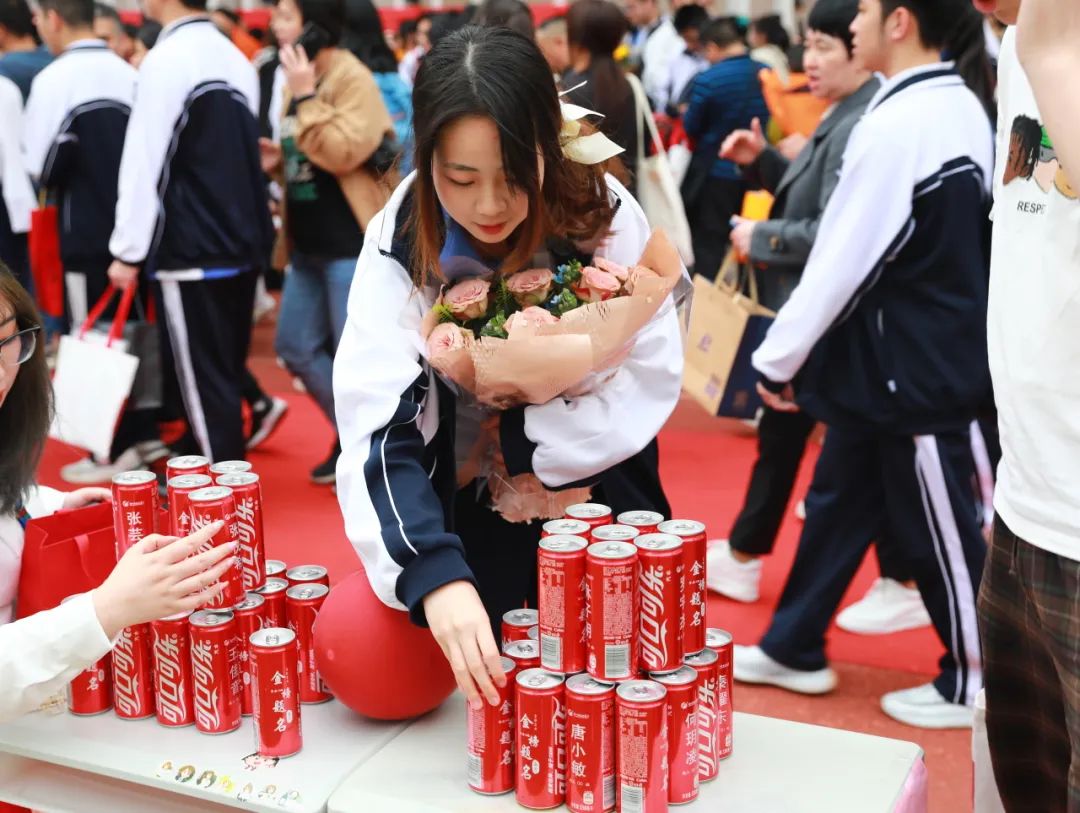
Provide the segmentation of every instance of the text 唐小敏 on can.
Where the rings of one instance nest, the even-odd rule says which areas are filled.
[[[250,652],[249,667],[252,691],[252,711],[258,752],[261,756],[282,758],[297,754],[302,747],[301,713],[299,695],[298,653],[295,633],[291,630],[277,627],[267,627],[254,632],[246,642]]]
[[[468,743],[467,750],[467,780],[470,788],[481,795],[500,795],[513,791],[515,786],[514,765],[514,742],[515,720],[514,702],[517,665],[512,659],[503,656],[501,663],[507,682],[502,688],[495,687],[499,697],[498,705],[492,705],[485,700],[480,708],[473,708],[471,704],[466,706]]]
[[[584,671],[586,667],[585,617],[585,583],[588,540],[580,536],[556,535],[540,539],[538,554],[538,588],[539,638],[542,668],[559,673],[572,674]]]

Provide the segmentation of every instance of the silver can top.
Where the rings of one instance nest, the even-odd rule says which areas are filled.
[[[326,585],[319,583],[313,583],[309,584],[298,584],[287,589],[286,596],[288,599],[299,600],[307,600],[323,598],[329,593],[329,589]]]
[[[189,496],[189,500],[194,503],[201,502],[211,502],[223,499],[234,495],[232,489],[221,486],[211,486],[192,492]]]
[[[289,582],[283,579],[275,578],[268,578],[263,585],[254,590],[262,595],[273,594],[286,591],[289,587]]]
[[[316,581],[326,577],[328,573],[326,568],[320,565],[302,565],[291,568],[286,571],[286,577],[291,581]]]
[[[257,593],[248,591],[245,595],[244,599],[235,605],[233,609],[237,611],[244,611],[254,609],[260,607],[265,604],[265,597]]]
[[[225,609],[213,609],[211,610],[202,610],[192,613],[189,619],[190,626],[206,628],[213,628],[226,625],[233,622],[234,618],[234,614],[231,610]]]
[[[504,657],[500,657],[500,664],[503,670],[504,674],[509,675],[517,668],[517,663],[511,658],[503,656]]]
[[[653,551],[669,551],[682,549],[683,544],[682,539],[674,535],[659,533],[652,533],[637,537],[634,541],[635,546],[642,550]]]
[[[539,637],[539,629],[538,625],[534,625],[528,629],[527,635],[529,639],[537,641]]]
[[[266,571],[283,572],[286,570],[286,566],[284,562],[280,560],[268,559],[265,561]]]
[[[623,525],[606,525],[595,528],[591,531],[592,537],[595,541],[631,541],[639,535],[638,529]]]
[[[682,537],[695,536],[705,533],[706,527],[704,523],[694,520],[675,519],[660,523],[658,526],[658,532],[671,534]]]
[[[131,486],[142,485],[156,481],[156,475],[150,471],[130,471],[117,474],[113,476],[112,481],[113,485],[126,486]]]
[[[651,511],[630,511],[621,513],[617,516],[616,521],[618,524],[627,525],[633,527],[642,527],[655,526],[664,521],[663,515],[659,513]]]
[[[259,475],[253,472],[234,472],[232,473],[222,474],[216,478],[216,484],[220,486],[235,487],[247,486],[259,483],[260,479]]]
[[[503,650],[503,654],[516,659],[536,659],[540,657],[540,649],[537,641],[529,640],[519,640],[507,644]]]
[[[574,535],[553,535],[541,539],[539,545],[540,549],[555,553],[570,553],[584,550],[589,546],[589,542],[585,538]]]
[[[295,632],[289,629],[274,627],[259,629],[249,636],[249,641],[252,646],[258,648],[273,648],[290,644],[295,640],[296,636]]]
[[[696,670],[689,666],[683,665],[677,670],[666,672],[651,672],[649,675],[650,679],[659,683],[672,686],[680,686],[692,684],[696,682],[698,677]]]
[[[246,461],[238,460],[231,460],[227,461],[222,461],[215,463],[210,466],[211,473],[221,475],[235,473],[250,472],[252,469],[252,464]]]
[[[706,647],[712,648],[723,647],[733,643],[733,637],[731,633],[721,629],[715,628],[706,628]]]
[[[591,526],[582,520],[576,519],[556,519],[546,522],[542,527],[543,532],[549,535],[587,535]]]
[[[718,654],[712,649],[707,648],[699,652],[685,655],[684,659],[684,664],[692,667],[707,666],[718,662]]]
[[[517,675],[516,682],[518,685],[528,689],[541,690],[553,689],[563,684],[566,680],[562,675],[554,674],[538,668],[534,668],[524,670]]]
[[[198,489],[213,485],[213,481],[208,475],[200,474],[187,474],[185,475],[178,475],[168,480],[167,484],[169,488],[184,489]]]
[[[588,520],[612,515],[612,509],[606,505],[591,503],[585,503],[572,505],[565,510],[566,518]]]
[[[503,615],[502,620],[512,627],[530,627],[538,623],[538,609],[522,608],[520,609],[510,610]]]
[[[178,470],[191,469],[203,467],[209,465],[209,459],[204,456],[198,455],[185,455],[172,458],[167,461],[167,467],[171,469]]]
[[[602,696],[614,693],[615,684],[600,681],[585,673],[574,675],[567,679],[566,684],[567,691],[584,696]]]
[[[637,551],[634,545],[627,542],[619,541],[601,541],[590,545],[588,549],[588,554],[597,558],[609,560],[621,560],[635,557]]]
[[[666,698],[667,690],[663,685],[651,680],[629,680],[618,685],[617,692],[618,697],[630,703],[651,703]]]

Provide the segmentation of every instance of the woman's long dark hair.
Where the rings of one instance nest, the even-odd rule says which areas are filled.
[[[394,73],[397,69],[397,60],[386,42],[379,16],[371,0],[345,0],[345,27],[340,45],[349,50],[374,73]]]
[[[595,110],[605,116],[599,127],[610,135],[613,128],[627,116],[627,107],[631,102],[632,90],[622,70],[614,58],[614,53],[630,28],[624,13],[611,0],[577,0],[570,6],[567,16],[568,41],[571,47],[577,46],[590,54],[590,88]]]
[[[443,129],[464,117],[479,116],[491,119],[500,130],[504,169],[509,183],[529,198],[529,216],[511,237],[512,248],[502,267],[509,270],[523,268],[548,234],[582,240],[600,236],[610,225],[615,213],[604,178],[604,165],[586,166],[565,159],[560,140],[562,118],[556,86],[546,60],[534,42],[508,29],[468,26],[445,37],[425,57],[418,72],[413,92],[416,178],[414,184],[416,202],[411,227],[414,233],[413,276],[419,286],[439,276],[439,255],[445,240],[445,226],[432,175],[433,156]],[[538,171],[537,151],[543,156],[545,170],[542,186]]]
[[[26,497],[28,491],[35,481],[35,475],[52,418],[52,388],[46,363],[43,341],[38,341],[34,354],[20,367],[16,378],[0,410],[0,516],[11,514]],[[41,323],[32,299],[7,268],[0,264],[0,320],[14,314],[17,330],[23,330]]]

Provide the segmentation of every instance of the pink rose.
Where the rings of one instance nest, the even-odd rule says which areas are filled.
[[[450,352],[465,347],[471,337],[469,331],[455,324],[447,322],[437,325],[428,336],[427,343],[428,358],[433,359]]]
[[[442,299],[456,318],[462,321],[468,321],[480,318],[487,313],[490,281],[474,278],[464,280],[456,284],[448,290]]]
[[[543,303],[550,294],[553,282],[553,275],[551,270],[539,268],[526,270],[510,276],[507,281],[507,288],[519,305],[525,308]]]
[[[594,263],[597,268],[613,275],[621,282],[625,282],[628,278],[629,272],[628,268],[605,258],[601,257],[594,257]]]
[[[516,330],[526,325],[537,327],[545,325],[555,324],[559,321],[558,318],[543,308],[533,306],[514,313],[508,318],[504,326],[508,334],[512,335]]]
[[[582,269],[582,277],[573,289],[573,293],[584,303],[593,303],[603,301],[615,297],[622,286],[620,282],[614,274],[608,272],[592,266],[587,266]]]
[[[659,275],[654,271],[644,266],[636,265],[630,271],[625,286],[627,294],[632,295],[638,282],[647,279],[656,279]]]

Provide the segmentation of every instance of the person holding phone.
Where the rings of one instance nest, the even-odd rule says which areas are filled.
[[[280,145],[262,138],[263,169],[283,181],[282,233],[278,252],[289,257],[274,348],[292,373],[300,378],[332,426],[336,426],[332,381],[333,358],[344,327],[348,294],[368,223],[389,198],[392,177],[381,174],[371,160],[386,141],[395,141],[393,123],[373,74],[352,53],[339,46],[345,25],[344,0],[278,0],[273,21],[285,83]],[[336,439],[329,456],[311,471],[312,481],[325,484],[334,483],[340,444]]]

